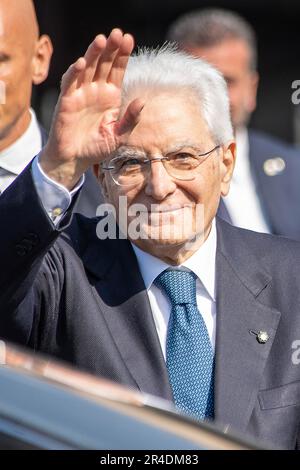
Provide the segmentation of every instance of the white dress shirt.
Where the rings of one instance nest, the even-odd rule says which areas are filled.
[[[145,252],[132,244],[147,291],[153,316],[161,347],[164,357],[166,357],[166,346],[167,330],[171,307],[168,299],[164,293],[152,283],[162,271],[169,268],[176,269],[188,269],[194,272],[197,276],[196,287],[196,296],[198,308],[202,315],[206,325],[213,348],[215,349],[216,327],[215,268],[217,237],[216,226],[214,219],[209,236],[199,250],[181,265],[175,268],[160,259]],[[70,205],[73,196],[83,183],[84,179],[82,178],[71,193],[65,188],[49,178],[42,170],[38,162],[38,157],[36,157],[33,162],[32,168],[33,178],[38,194],[45,209],[52,221],[56,226]],[[61,211],[53,210],[60,207]]]
[[[31,117],[30,125],[22,136],[9,147],[0,152],[0,193],[4,191],[25,168],[33,158],[33,157],[39,153],[42,147],[42,138],[40,129],[34,111],[30,109]]]
[[[236,226],[264,233],[271,233],[264,216],[257,193],[254,180],[251,173],[249,157],[249,142],[248,133],[246,128],[241,128],[236,132],[237,154],[236,163],[230,187],[229,193],[224,200],[233,223]]]
[[[215,223],[214,219],[209,236],[203,245],[187,260],[181,265],[176,267],[172,266],[157,258],[143,251],[134,245],[132,245],[136,255],[141,273],[146,287],[156,328],[164,356],[166,359],[166,347],[167,331],[171,308],[168,297],[157,287],[152,283],[162,271],[169,268],[176,269],[187,269],[192,271],[197,275],[196,288],[196,296],[198,309],[201,313],[205,322],[213,348],[215,348],[216,326],[216,310],[215,287],[215,265],[217,236]]]
[[[86,177],[83,175],[72,191],[68,191],[64,186],[55,181],[54,181],[47,176],[42,169],[39,163],[39,155],[33,160],[32,167],[32,173],[33,179],[37,192],[45,210],[52,221],[57,226],[63,216],[71,204],[72,198],[82,186]]]

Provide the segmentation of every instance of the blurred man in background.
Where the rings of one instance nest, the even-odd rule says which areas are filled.
[[[39,124],[34,111],[30,106],[31,102],[32,86],[40,84],[47,78],[53,49],[50,38],[45,35],[40,36],[35,12],[31,1],[17,0],[0,0],[0,79],[2,83],[2,98],[0,108],[0,191],[4,191],[24,168],[41,149],[46,136]]]
[[[39,29],[36,14],[32,0],[0,0],[0,102],[0,194],[7,188],[29,163],[34,156],[38,154],[45,143],[47,138],[45,130],[39,125],[34,111],[31,107],[32,86],[41,84],[47,79],[53,49],[51,39],[46,35],[39,35]],[[100,189],[93,175],[89,172],[86,176],[85,188],[77,207],[78,211],[90,216],[96,216],[96,208],[100,201]]]
[[[300,169],[300,152],[277,139],[247,128],[252,113],[255,109],[258,83],[256,35],[251,26],[244,19],[234,12],[220,9],[206,9],[192,11],[180,17],[170,27],[166,38],[179,44],[180,48],[195,56],[203,58],[217,67],[227,80],[231,109],[231,113],[237,144],[237,161],[229,195],[220,203],[219,214],[237,226],[254,230],[288,236],[300,240],[300,187],[299,183]]]

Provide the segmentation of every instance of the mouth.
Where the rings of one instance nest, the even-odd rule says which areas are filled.
[[[193,208],[194,207],[193,205],[189,205],[179,206],[178,205],[174,206],[169,206],[163,207],[152,205],[154,206],[149,209],[144,210],[146,211],[140,211],[141,213],[154,214],[169,213],[173,212],[172,213],[180,211],[189,210]]]

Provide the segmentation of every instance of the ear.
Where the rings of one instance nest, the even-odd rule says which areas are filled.
[[[35,51],[32,63],[33,72],[32,75],[32,80],[35,85],[42,83],[47,78],[49,70],[50,63],[53,51],[53,46],[50,37],[46,35],[42,35],[38,40],[35,47]]]
[[[99,164],[95,164],[94,166],[93,164],[93,170],[94,174],[98,181],[101,187],[102,194],[103,194],[106,200],[108,198],[108,194],[107,185],[106,179],[103,171],[101,171],[101,167]]]
[[[100,165],[98,164],[94,164],[93,167],[93,172],[96,178],[98,179],[99,177]]]
[[[232,176],[235,164],[236,154],[236,145],[235,141],[231,141],[223,147],[223,159],[221,163],[221,193],[223,197],[227,195],[229,191],[230,187],[230,183]]]

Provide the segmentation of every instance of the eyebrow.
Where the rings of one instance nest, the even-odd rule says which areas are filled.
[[[133,157],[138,155],[142,156],[146,156],[147,154],[144,150],[137,147],[121,146],[112,153],[111,158],[112,159],[118,157]]]
[[[129,156],[140,155],[144,156],[149,154],[142,147],[138,147],[122,145],[118,149],[113,152],[112,157],[113,158],[120,155],[125,156]],[[163,152],[164,154],[173,153],[178,151],[184,148],[188,148],[192,149],[196,151],[199,151],[203,145],[203,143],[196,144],[195,141],[188,141],[186,140],[182,142],[178,142],[172,146],[168,148],[167,152]]]
[[[185,148],[194,149],[192,150],[198,151],[204,146],[203,142],[201,143],[195,143],[195,141],[183,141],[185,142],[181,142],[174,144],[174,146],[169,148],[167,153],[172,153],[182,149]]]

